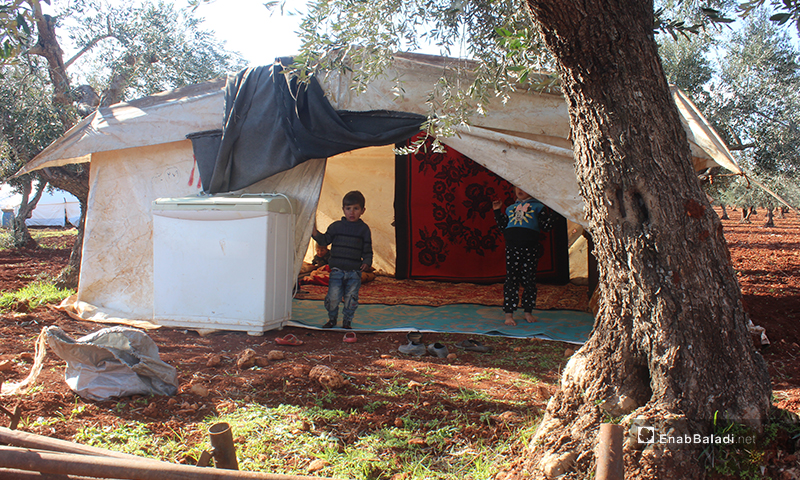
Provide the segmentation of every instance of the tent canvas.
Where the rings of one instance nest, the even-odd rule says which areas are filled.
[[[80,205],[78,199],[67,192],[47,188],[43,193],[36,207],[26,221],[27,226],[44,226],[63,227],[69,225],[76,226],[80,219]],[[15,193],[9,185],[3,184],[0,188],[0,207],[3,212],[3,227],[10,226],[10,216],[16,215],[21,202],[22,194]]]
[[[90,161],[92,165],[81,275],[77,295],[66,303],[76,316],[103,321],[117,319],[153,320],[152,202],[155,198],[194,195],[202,190],[188,134],[221,128],[225,102],[224,81],[218,80],[100,109],[80,122],[31,161],[22,172],[51,166]],[[566,103],[562,96],[519,91],[504,105],[498,105],[486,115],[472,119],[471,127],[458,127],[458,135],[440,140],[535,196],[576,224],[586,224],[572,163]],[[377,242],[375,267],[392,272],[395,255],[392,204],[377,199],[390,198],[386,181],[395,159],[390,145],[347,152],[330,159],[312,159],[242,189],[238,193],[282,193],[292,198],[296,206],[296,272],[308,247],[314,216],[321,228],[340,216],[342,195],[350,189],[361,189],[369,201],[365,219],[376,235],[384,235],[390,240]],[[463,61],[422,55],[399,54],[383,78],[371,83],[360,95],[349,88],[349,79],[334,73],[320,79],[327,99],[336,110],[364,111],[381,109],[426,114],[425,100],[430,84],[444,72],[463,71]],[[719,164],[739,172],[725,145],[682,92],[676,89],[673,93],[690,140],[696,170]],[[396,78],[403,82],[405,95],[399,99],[392,94]]]

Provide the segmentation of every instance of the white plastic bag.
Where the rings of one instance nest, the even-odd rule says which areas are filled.
[[[80,396],[97,401],[138,394],[173,395],[178,391],[177,370],[159,359],[158,347],[153,340],[140,330],[124,327],[105,328],[75,341],[60,328],[51,326],[45,330],[48,345],[61,358],[67,362],[65,379],[69,387]]]

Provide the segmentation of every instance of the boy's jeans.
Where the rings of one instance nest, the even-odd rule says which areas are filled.
[[[332,268],[330,272],[329,281],[329,288],[324,303],[325,307],[328,312],[329,319],[336,321],[338,315],[339,303],[344,301],[343,312],[343,321],[345,325],[351,322],[358,304],[358,294],[361,283],[361,271],[357,270],[351,271],[344,271],[337,268]]]

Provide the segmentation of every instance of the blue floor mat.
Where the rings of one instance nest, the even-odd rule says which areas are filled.
[[[538,310],[533,313],[540,319],[535,323],[525,323],[521,313],[517,314],[517,326],[504,326],[504,315],[500,307],[468,304],[456,304],[437,307],[402,305],[363,304],[358,306],[352,326],[355,331],[411,331],[474,334],[527,338],[537,338],[581,344],[587,340],[593,325],[593,316],[585,312],[566,310]],[[321,300],[300,300],[294,299],[292,306],[292,319],[287,325],[296,327],[318,329],[327,321],[327,313]]]

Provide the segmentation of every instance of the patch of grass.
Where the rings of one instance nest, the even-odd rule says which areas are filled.
[[[181,433],[173,431],[173,435],[155,435],[144,422],[129,421],[116,425],[82,427],[75,435],[75,441],[88,445],[141,456],[169,461],[173,461],[189,456],[193,458],[198,458],[202,450],[199,446],[186,445],[186,437],[194,427],[190,424],[185,425],[184,429]]]
[[[389,402],[387,401],[378,401],[367,404],[363,407],[366,412],[372,413],[384,406],[389,404]]]
[[[0,232],[0,250],[10,250],[14,249],[13,238],[9,229],[2,229]]]
[[[30,229],[31,236],[38,241],[46,238],[57,237],[73,237],[73,238],[77,236],[77,229],[73,228],[68,230],[48,229]]]
[[[473,383],[478,383],[482,381],[491,379],[496,373],[491,369],[485,369],[477,374],[471,376],[470,378]]]
[[[401,397],[405,395],[409,391],[408,380],[400,378],[395,381],[390,381],[383,384],[376,388],[376,393],[380,395],[392,397]]]
[[[44,239],[55,237],[71,237],[72,242],[77,235],[77,230],[73,228],[69,230],[47,229],[29,229],[32,238],[38,242]],[[2,229],[0,232],[0,250],[9,250],[14,249],[13,238],[10,229]]]
[[[36,281],[15,292],[3,293],[0,297],[0,312],[6,312],[12,309],[19,310],[21,305],[26,305],[29,312],[41,305],[51,303],[57,303],[75,292],[71,289],[59,289],[49,282]]]
[[[479,400],[491,400],[491,397],[485,392],[481,390],[468,389],[464,388],[460,388],[458,393],[455,396],[455,398],[462,401]]]
[[[319,407],[323,407],[327,404],[332,404],[336,397],[336,392],[332,390],[328,390],[324,395],[320,396],[315,399],[315,404]]]
[[[722,475],[745,479],[757,479],[764,478],[761,469],[765,464],[766,454],[781,429],[791,435],[791,431],[799,434],[792,439],[800,438],[800,427],[793,421],[788,421],[779,415],[772,414],[762,433],[758,434],[747,426],[722,420],[717,412],[713,418],[711,433],[724,440],[716,444],[712,443],[702,451],[702,456],[708,471]]]
[[[439,479],[453,480],[493,478],[522,448],[520,441],[527,441],[533,434],[535,424],[531,421],[487,445],[481,440],[463,434],[464,428],[473,426],[462,416],[449,416],[423,422],[410,417],[403,417],[403,426],[399,428],[393,424],[362,431],[351,431],[350,413],[339,410],[288,405],[269,407],[258,404],[241,404],[224,415],[206,418],[202,423],[184,423],[182,432],[154,435],[148,425],[140,422],[127,422],[105,427],[85,427],[76,434],[75,440],[81,443],[174,462],[186,458],[197,459],[202,452],[210,450],[207,431],[214,424],[226,421],[232,428],[240,470],[292,475],[308,475],[311,462],[318,460],[325,462],[321,470],[310,473],[317,476],[363,480],[387,479],[396,474],[404,474],[405,480]],[[193,445],[191,440],[199,435],[204,439]]]

